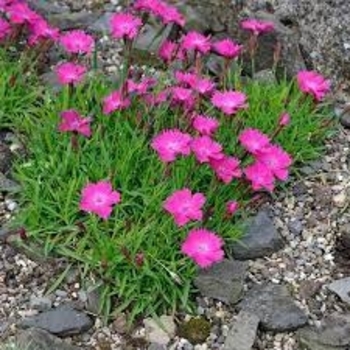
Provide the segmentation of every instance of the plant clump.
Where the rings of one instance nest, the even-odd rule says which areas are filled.
[[[208,268],[224,259],[227,246],[240,238],[242,220],[249,209],[273,194],[274,190],[289,179],[292,165],[307,161],[318,155],[330,121],[325,112],[325,98],[330,88],[329,82],[316,72],[300,72],[294,81],[281,80],[277,83],[258,83],[253,76],[242,80],[241,53],[249,51],[253,63],[260,36],[274,29],[273,24],[250,19],[241,24],[250,34],[249,44],[237,43],[231,39],[213,42],[211,38],[195,31],[185,33],[176,41],[164,40],[157,53],[165,65],[155,74],[133,65],[133,45],[149,16],[155,17],[166,26],[176,25],[182,29],[186,20],[177,9],[160,0],[137,0],[127,11],[112,15],[110,23],[111,37],[124,45],[124,63],[117,82],[109,82],[93,63],[93,53],[97,50],[95,40],[90,34],[75,30],[62,33],[23,3],[8,1],[0,9],[8,26],[2,38],[5,48],[17,42],[24,42],[38,66],[48,50],[56,46],[64,50],[66,57],[53,68],[62,90],[43,94],[40,109],[33,119],[15,120],[13,125],[23,124],[27,139],[29,158],[17,162],[14,174],[23,187],[18,198],[22,207],[12,225],[25,231],[26,242],[33,241],[43,246],[46,254],[57,254],[70,258],[103,283],[103,302],[101,307],[108,316],[115,306],[115,312],[126,311],[131,319],[142,314],[164,313],[180,309],[189,311],[193,293],[192,280],[199,268]],[[217,54],[222,62],[222,74],[218,77],[210,76],[205,67],[208,56]]]

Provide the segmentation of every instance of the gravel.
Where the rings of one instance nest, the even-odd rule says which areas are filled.
[[[349,169],[349,152],[350,132],[342,129],[326,142],[326,154],[319,163],[320,166],[309,166],[308,172],[302,178],[294,180],[288,193],[281,193],[279,198],[273,203],[264,205],[272,215],[274,223],[285,242],[284,248],[266,258],[261,258],[249,261],[248,274],[244,287],[245,292],[256,284],[272,283],[279,285],[286,285],[298,307],[304,311],[311,327],[320,325],[322,320],[336,312],[342,313],[347,307],[336,295],[327,289],[327,285],[336,280],[344,278],[348,267],[336,251],[339,236],[350,224],[350,215],[348,211],[350,174]],[[45,301],[46,309],[52,301],[52,308],[61,305],[72,305],[77,309],[83,309],[86,301],[86,293],[81,286],[76,275],[67,282],[63,282],[53,294],[46,297],[45,293],[63,268],[62,264],[41,263],[34,261],[7,245],[0,245],[0,333],[2,337],[11,339],[16,333],[18,322],[24,318],[37,315],[39,311],[33,302],[37,298]],[[95,318],[93,328],[86,333],[65,339],[67,343],[72,343],[85,349],[131,349],[144,348],[146,332],[143,326],[137,326],[131,333],[126,331],[125,322],[125,315],[120,315],[106,327],[100,318]],[[222,349],[231,327],[232,321],[238,314],[237,310],[221,302],[206,298],[198,298],[197,313],[207,319],[211,324],[211,332],[205,343],[193,346],[185,339],[175,336],[166,348],[175,350],[185,349],[189,350]],[[298,340],[295,332],[273,333],[259,330],[253,350],[299,350]],[[103,34],[98,42],[98,61],[109,74],[116,72],[121,63],[120,55],[121,45]],[[57,2],[57,6],[69,5],[73,11],[92,11],[103,6],[107,12],[114,12],[121,8],[119,2],[112,1],[104,5],[102,0],[90,0],[84,1],[66,0]],[[11,196],[0,193],[0,227],[11,219],[17,208],[17,204]],[[193,316],[184,315],[184,322]],[[157,345],[151,344],[155,350]]]

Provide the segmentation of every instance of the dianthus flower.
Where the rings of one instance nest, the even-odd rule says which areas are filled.
[[[313,96],[316,101],[321,101],[324,97],[330,90],[330,82],[324,79],[324,77],[316,72],[312,71],[300,71],[297,75],[297,80],[300,90],[305,93]]]
[[[2,40],[8,37],[11,32],[11,27],[9,23],[5,20],[1,18],[0,19],[0,40]]]
[[[55,41],[59,39],[60,34],[58,29],[50,26],[44,19],[40,19],[35,22],[31,25],[30,24],[31,34],[29,38],[29,45],[33,45],[37,44],[40,40],[44,40],[47,39],[53,41]]]
[[[172,102],[175,104],[179,104],[188,108],[189,109],[191,109],[195,103],[194,95],[192,90],[190,89],[176,86],[171,88],[172,98]]]
[[[76,110],[72,109],[70,110],[62,111],[60,115],[62,120],[58,127],[59,131],[64,132],[75,132],[80,134],[86,137],[90,137],[91,136],[91,132],[90,125],[92,119],[90,117],[84,118],[83,118]]]
[[[143,78],[140,82],[137,83],[130,79],[127,80],[127,85],[128,93],[134,93],[138,95],[143,95],[147,93],[149,89],[153,87],[156,83],[157,81],[153,78],[145,77],[147,78]]]
[[[165,25],[170,23],[174,23],[182,27],[185,25],[185,19],[184,17],[175,7],[164,4],[160,6],[159,6],[157,11],[157,15]]]
[[[243,47],[242,45],[238,45],[233,41],[229,39],[224,39],[222,40],[217,42],[213,44],[213,47],[214,51],[223,57],[229,59],[233,59],[239,56],[242,51]]]
[[[273,174],[268,167],[264,164],[260,162],[255,162],[255,163],[245,168],[244,173],[246,177],[251,183],[252,187],[254,191],[265,189],[269,191],[273,191],[274,187],[274,179],[275,181]]]
[[[76,84],[82,81],[86,72],[86,67],[74,63],[68,62],[67,63],[63,63],[58,65],[56,68],[56,73],[58,80],[59,83],[63,85],[74,84]]]
[[[133,7],[137,10],[147,12],[155,16],[159,17],[164,24],[175,23],[182,27],[184,26],[185,20],[182,14],[174,7],[169,5],[162,1],[158,0],[136,0]]]
[[[219,122],[214,118],[209,117],[202,115],[195,115],[193,119],[192,125],[194,129],[203,135],[211,136],[215,133],[219,126]]]
[[[14,24],[32,24],[37,20],[41,18],[35,11],[31,10],[29,6],[25,3],[20,2],[16,2],[14,3],[9,5],[6,9],[7,14],[10,22]]]
[[[274,30],[276,28],[275,27],[274,23],[266,21],[262,21],[254,19],[248,19],[241,22],[241,28],[248,31],[252,32],[253,34],[257,36],[263,34],[268,33]]]
[[[279,146],[277,145],[269,145],[260,150],[256,156],[257,161],[263,163],[272,173],[276,178],[283,181],[287,180],[288,176],[288,169],[292,163],[292,159],[290,155]]]
[[[112,35],[115,39],[129,39],[129,40],[133,39],[137,36],[142,25],[141,19],[129,13],[117,13],[112,16],[110,20],[110,27]]]
[[[165,130],[160,133],[154,137],[152,141],[151,146],[157,153],[160,158],[163,162],[173,162],[177,156],[181,155],[188,156],[191,152],[190,143],[192,138],[188,133],[184,133],[177,129],[172,129],[170,130]]]
[[[215,91],[211,99],[212,104],[219,109],[224,113],[228,115],[236,114],[239,110],[247,107],[246,96],[243,92],[229,91],[222,92],[218,91]]]
[[[107,181],[100,181],[96,183],[89,183],[83,188],[80,203],[80,209],[89,213],[94,213],[103,219],[107,220],[111,214],[114,205],[119,203],[121,199],[120,193],[113,190],[111,183]]]
[[[108,115],[115,111],[120,110],[122,110],[128,107],[129,107],[131,102],[129,98],[123,97],[123,95],[121,91],[115,91],[106,96],[103,100],[103,114]]]
[[[210,160],[223,158],[222,149],[222,145],[216,142],[208,136],[200,136],[193,138],[191,144],[191,148],[195,156],[199,163],[208,163]]]
[[[189,189],[186,188],[181,190],[176,191],[166,199],[163,205],[163,208],[172,215],[177,226],[181,227],[187,224],[188,222],[202,220],[203,216],[202,208],[206,200],[205,196],[201,193],[197,193],[193,194]]]
[[[176,55],[176,52],[178,48],[178,44],[172,41],[168,40],[164,40],[160,46],[158,51],[158,55],[164,62],[168,64],[172,62],[174,59]]]
[[[222,238],[217,235],[213,232],[205,229],[192,229],[188,234],[185,240],[182,244],[181,251],[182,253],[190,258],[198,265],[202,268],[206,268],[211,266],[216,263],[222,261],[224,257],[224,252],[222,248],[224,244]]]
[[[232,216],[239,208],[239,203],[236,201],[231,201],[233,200],[229,201],[228,201],[226,205],[226,212],[228,217]]]
[[[256,129],[249,128],[243,131],[242,131],[238,138],[241,144],[246,150],[254,155],[255,155],[265,147],[270,145],[270,141],[269,137],[260,131]]]
[[[219,159],[211,159],[209,163],[211,167],[214,171],[218,179],[222,181],[226,184],[228,184],[235,178],[239,178],[242,176],[242,172],[240,168],[240,162],[237,158],[228,156],[225,156]]]
[[[94,40],[92,36],[87,34],[81,30],[73,30],[60,36],[60,42],[63,47],[67,53],[74,54],[90,54],[94,47]]]
[[[204,54],[208,53],[211,49],[211,47],[210,38],[203,35],[197,32],[193,31],[192,31],[188,33],[182,38],[182,48],[187,51],[195,51]]]

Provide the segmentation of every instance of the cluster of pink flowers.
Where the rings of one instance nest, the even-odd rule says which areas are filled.
[[[253,190],[258,190],[265,189],[269,191],[273,190],[275,186],[275,179],[285,181],[288,177],[289,168],[292,163],[292,157],[279,146],[272,144],[268,136],[264,134],[260,131],[255,129],[245,129],[239,136],[239,140],[242,145],[254,158],[254,163],[245,168],[244,171],[246,178],[251,182]]]
[[[297,80],[299,87],[301,91],[312,96],[315,101],[321,101],[330,90],[330,82],[322,76],[316,72],[312,71],[300,71],[297,75]]]
[[[195,31],[189,31],[176,41],[165,40],[160,46],[158,52],[159,58],[168,65],[177,59],[187,64],[192,58],[195,68],[190,70],[175,70],[174,75],[175,85],[167,86],[161,91],[154,90],[157,80],[147,77],[135,80],[131,76],[131,70],[128,66],[127,77],[120,87],[102,98],[102,111],[106,116],[128,108],[136,98],[152,107],[170,101],[170,107],[176,106],[182,112],[184,121],[188,123],[183,130],[179,126],[163,130],[154,135],[150,145],[162,162],[168,166],[180,157],[194,157],[198,166],[210,169],[215,180],[222,185],[227,185],[237,180],[250,183],[252,191],[272,191],[277,181],[287,180],[292,157],[278,145],[272,142],[274,134],[269,136],[256,129],[249,128],[242,131],[238,138],[239,142],[245,153],[243,158],[249,156],[248,163],[230,154],[218,140],[219,120],[211,116],[203,114],[203,105],[210,105],[227,116],[234,116],[248,108],[248,100],[244,92],[223,88],[207,76],[202,75],[202,57],[213,52],[223,58],[224,66],[239,57],[244,47],[230,39],[214,41],[209,37]],[[72,86],[82,82],[88,70],[81,62],[81,58],[92,53],[95,48],[94,38],[84,31],[74,30],[63,33],[51,26],[25,3],[15,0],[0,0],[0,11],[6,14],[0,20],[0,41],[10,37],[13,27],[25,25],[29,32],[28,44],[35,45],[45,42],[58,43],[72,61],[57,64],[55,70],[59,84]],[[144,24],[145,13],[159,18],[165,25],[172,23],[182,27],[186,24],[184,18],[175,7],[168,5],[161,0],[136,0],[130,12],[112,14],[110,21],[111,37],[125,41],[127,49],[131,49],[133,40],[138,36]],[[206,268],[222,260],[224,256],[223,241],[218,234],[202,227],[190,230],[181,247],[182,253],[189,257],[202,268]],[[175,191],[164,200],[163,208],[172,218],[179,228],[191,223],[203,221],[207,213],[204,207],[207,201],[204,194],[186,187]],[[94,214],[106,221],[112,215],[113,207],[121,202],[121,194],[114,190],[111,182],[107,181],[89,182],[82,190],[79,207],[82,211]],[[73,108],[61,112],[58,130],[87,138],[92,136],[92,117],[83,117]],[[315,101],[321,101],[330,90],[330,83],[316,72],[302,71],[297,75],[297,82],[301,91],[313,97]],[[256,40],[258,36],[275,30],[273,23],[251,19],[241,22],[241,28],[251,33],[251,39]],[[241,207],[237,200],[232,199],[225,204],[224,212],[227,218],[231,218]],[[287,113],[283,113],[278,122],[278,128],[282,128],[289,124],[290,118]]]

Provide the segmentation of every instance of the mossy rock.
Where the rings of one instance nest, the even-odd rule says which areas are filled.
[[[211,325],[209,321],[202,317],[198,318],[193,318],[187,322],[182,323],[179,327],[179,336],[186,339],[193,344],[199,344],[205,342],[209,335],[210,335]]]

